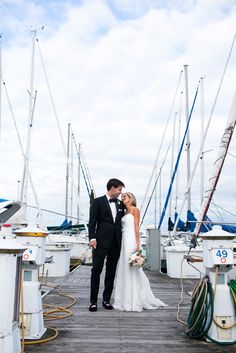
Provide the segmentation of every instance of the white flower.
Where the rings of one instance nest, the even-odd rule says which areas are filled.
[[[134,252],[130,254],[128,262],[132,268],[133,267],[139,268],[143,266],[145,262],[144,256],[140,253],[142,252]]]

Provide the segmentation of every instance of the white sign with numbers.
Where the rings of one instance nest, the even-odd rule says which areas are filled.
[[[214,248],[216,249],[212,249],[212,253],[214,262],[214,264],[221,265],[227,265],[234,264],[233,256],[233,252],[232,249],[222,248]]]
[[[23,254],[23,261],[35,261],[37,254],[37,247],[33,246],[31,247],[26,250],[25,251]]]

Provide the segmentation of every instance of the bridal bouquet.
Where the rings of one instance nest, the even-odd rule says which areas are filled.
[[[131,253],[129,257],[129,261],[128,261],[131,267],[138,268],[142,267],[143,266],[145,262],[145,258],[144,257],[141,253],[141,251],[137,252],[136,250],[135,252]]]

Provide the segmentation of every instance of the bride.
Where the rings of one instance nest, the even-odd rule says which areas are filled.
[[[143,268],[131,267],[128,261],[131,253],[140,250],[139,227],[140,215],[138,208],[136,206],[136,200],[134,194],[127,192],[122,195],[122,201],[126,208],[126,213],[121,220],[122,226],[122,240],[120,258],[117,267],[115,280],[114,301],[114,308],[118,310],[131,311],[135,311],[140,312],[144,309],[154,309],[163,306],[168,306],[153,295],[148,279],[142,269]]]

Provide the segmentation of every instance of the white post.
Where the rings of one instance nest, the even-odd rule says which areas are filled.
[[[20,297],[21,277],[22,257],[25,247],[16,243],[15,240],[5,239],[1,235],[0,244],[0,280],[1,284],[0,289],[0,311],[1,315],[0,326],[0,353],[21,353],[20,334],[19,316],[20,308]]]
[[[45,261],[45,247],[47,232],[37,227],[29,227],[29,226],[14,231],[18,243],[22,244],[26,249],[23,255],[23,282],[24,302],[22,314],[23,314],[24,328],[24,333],[25,339],[37,339],[42,337],[46,330],[44,324],[42,302],[41,287],[39,281],[39,267],[43,265]]]
[[[206,274],[211,282],[214,293],[214,305],[212,306],[213,312],[213,320],[211,321],[211,325],[207,334],[207,341],[212,339],[220,343],[225,342],[234,343],[236,339],[236,329],[235,322],[236,318],[233,297],[230,292],[228,272],[234,267],[233,248],[234,248],[233,241],[235,235],[222,230],[220,226],[215,226],[211,231],[201,234],[203,251],[203,264],[206,269]],[[209,310],[207,321],[211,320],[211,315]]]

